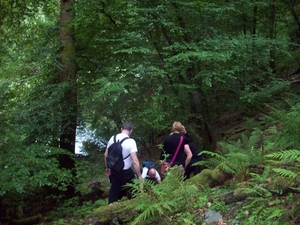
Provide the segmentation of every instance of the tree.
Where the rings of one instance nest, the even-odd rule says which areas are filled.
[[[75,154],[75,147],[77,120],[77,80],[76,76],[77,72],[76,55],[73,22],[72,23],[74,12],[73,8],[74,0],[61,0],[60,5],[60,20],[59,24],[60,30],[60,39],[62,44],[61,51],[61,57],[62,69],[60,74],[60,78],[59,82],[65,85],[66,89],[64,95],[64,99],[62,99],[61,106],[62,112],[64,112],[61,127],[62,131],[60,137],[60,148],[66,149],[71,153]],[[74,160],[68,155],[61,155],[60,161],[63,168],[67,168],[73,171],[75,176],[75,167]],[[75,190],[75,186],[69,186],[66,194],[70,197],[74,194]]]
[[[71,160],[72,156],[68,151],[59,148],[58,140],[61,133],[65,131],[62,127],[62,116],[70,112],[61,110],[63,106],[57,103],[64,97],[66,82],[59,84],[58,45],[59,35],[57,23],[58,2],[52,1],[47,2],[41,1],[27,1],[15,2],[5,2],[2,9],[5,13],[1,22],[1,46],[0,59],[1,67],[0,72],[2,92],[0,104],[1,124],[0,164],[2,169],[1,174],[1,207],[9,209],[6,215],[0,215],[15,218],[15,209],[27,210],[23,207],[23,202],[39,202],[38,198],[44,198],[49,195],[49,191],[55,190],[61,193],[74,183],[74,174],[70,173],[72,168],[62,168],[58,160],[62,156]],[[35,215],[34,210],[17,216],[21,220]]]
[[[71,158],[74,153],[75,136],[77,124],[96,130],[95,134],[104,140],[119,130],[122,120],[129,119],[135,124],[134,138],[150,152],[155,151],[163,136],[168,134],[172,122],[176,120],[181,121],[192,135],[203,139],[205,149],[216,151],[217,140],[234,130],[233,126],[250,117],[268,112],[265,103],[273,104],[291,93],[298,93],[299,54],[298,39],[298,1],[253,0],[211,1],[201,0],[175,1],[150,1],[122,0],[100,1],[53,0],[49,1],[1,1],[0,40],[0,59],[1,95],[0,102],[1,166],[10,165],[2,181],[6,198],[20,194],[21,190],[29,193],[36,189],[47,192],[49,187],[61,191],[68,186],[68,196],[74,195],[74,187],[75,165]],[[37,170],[30,170],[29,175],[22,168],[33,160],[37,168],[43,168],[48,159],[54,166],[51,177],[66,171],[66,179],[64,184],[63,178],[46,180],[38,176]],[[9,172],[16,173],[16,178],[22,177],[23,184],[15,192],[16,180],[10,180]],[[36,178],[35,182],[25,182],[30,175]],[[37,187],[39,178],[43,185],[41,189]],[[13,164],[9,164],[10,159],[18,158]],[[27,152],[28,157],[17,157]],[[58,157],[60,164],[55,161]],[[49,148],[53,154],[49,155]]]
[[[76,2],[76,38],[78,50],[78,59],[81,69],[79,78],[80,84],[80,97],[87,109],[79,109],[85,115],[89,114],[87,123],[92,124],[93,128],[101,127],[100,135],[106,135],[116,130],[124,117],[131,117],[143,130],[151,127],[152,138],[166,133],[173,120],[180,120],[196,134],[200,134],[204,140],[205,148],[214,150],[216,141],[214,125],[218,122],[218,118],[226,112],[238,111],[249,116],[257,110],[263,102],[280,92],[287,84],[274,74],[275,66],[269,63],[280,53],[286,50],[286,45],[277,38],[275,54],[273,51],[275,38],[270,36],[270,30],[265,28],[265,21],[270,21],[270,15],[264,12],[269,11],[273,2],[257,1],[205,1],[141,2],[116,0],[109,3],[89,4]],[[277,88],[265,90],[271,84]],[[249,105],[252,110],[245,110]],[[140,136],[147,136],[144,131]]]

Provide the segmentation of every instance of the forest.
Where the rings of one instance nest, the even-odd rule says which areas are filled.
[[[30,224],[51,225],[119,224],[142,225],[150,224],[225,225],[300,225],[300,46],[300,0],[95,0],[0,0],[0,225]],[[169,134],[173,121],[179,121],[184,125],[196,144],[202,149],[201,173],[185,180],[174,167],[159,186],[145,181],[142,192],[138,182],[132,185],[135,195],[133,199],[123,199],[112,207],[107,205],[109,182],[104,172],[104,151],[109,137],[119,132],[124,120],[130,120],[135,125],[132,137],[137,141],[139,161],[150,157],[160,165],[159,156],[163,138]],[[214,212],[223,215],[216,221],[208,221],[206,212]],[[79,136],[85,137],[79,154],[75,151],[76,141]]]

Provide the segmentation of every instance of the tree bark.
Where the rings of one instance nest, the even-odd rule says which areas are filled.
[[[270,29],[269,33],[270,37],[271,40],[275,40],[275,21],[276,11],[275,4],[275,0],[272,0],[270,4]],[[276,70],[275,55],[275,46],[273,45],[270,50],[270,67],[272,70],[273,74],[276,74]]]
[[[60,144],[60,148],[66,149],[71,153],[75,154],[75,141],[76,137],[77,115],[77,96],[76,79],[77,71],[75,43],[74,34],[74,29],[72,24],[73,14],[73,8],[74,0],[61,0],[60,9],[60,22],[59,26],[60,30],[61,49],[60,53],[61,55],[61,59],[62,69],[60,75],[60,83],[66,86],[64,97],[61,103],[62,107],[61,108],[63,117],[61,127]],[[74,169],[75,165],[73,159],[68,155],[61,155],[60,161],[62,168],[69,169],[73,171],[75,178],[75,171]],[[75,190],[73,186],[68,188],[66,195],[70,197],[74,194]]]

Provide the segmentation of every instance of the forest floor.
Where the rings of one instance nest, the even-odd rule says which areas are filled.
[[[218,213],[222,216],[213,224],[220,225],[238,225],[242,224],[251,225],[253,224],[262,225],[262,224],[255,223],[256,220],[263,221],[265,216],[266,218],[271,215],[264,214],[266,210],[270,212],[274,211],[274,215],[277,216],[281,213],[279,206],[283,204],[287,212],[287,220],[283,225],[300,225],[300,211],[298,214],[293,211],[299,209],[299,202],[295,203],[295,199],[300,199],[300,193],[295,192],[293,198],[287,193],[279,193],[264,199],[263,198],[250,200],[245,198],[231,204],[226,204],[221,202],[213,203],[218,205],[214,210],[215,213]],[[107,205],[107,201],[110,184],[108,179],[104,174],[104,170],[99,169],[96,173],[96,178],[89,180],[87,184],[89,191],[80,198],[83,207],[89,202],[93,202],[93,204],[100,202],[99,207]],[[236,133],[243,132],[242,126],[245,122],[240,119],[240,115],[226,115],[223,120],[218,121],[219,130],[222,130],[222,134],[217,138],[219,139]],[[147,146],[147,149],[139,149],[138,155],[140,162],[146,159],[152,159],[159,166],[160,162],[159,160],[161,151],[158,146],[159,143],[155,143],[151,146]],[[65,224],[83,225],[88,224],[100,224],[95,222],[95,218],[88,216],[91,212],[82,210],[84,219],[81,218],[75,222],[74,221],[75,216],[65,216],[64,218]],[[209,206],[195,210],[195,215],[199,214],[201,210],[201,214],[204,218],[204,211],[209,209]],[[220,186],[214,189],[226,189],[227,187],[228,192],[234,192],[228,185],[220,184]],[[249,219],[246,223],[242,223],[239,217],[245,219],[247,216]],[[274,221],[274,223],[264,223],[267,225],[282,225]],[[46,223],[49,224],[57,225],[60,223]],[[230,126],[228,121],[233,121]],[[102,163],[99,168],[103,168]],[[236,183],[233,179],[232,183]],[[288,210],[291,212],[289,216]],[[254,223],[250,223],[252,219]],[[258,200],[262,202],[257,202]],[[101,157],[103,159],[102,154]]]

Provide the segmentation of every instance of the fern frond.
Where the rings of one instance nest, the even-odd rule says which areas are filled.
[[[255,208],[258,206],[263,207],[261,208],[265,208],[265,204],[266,200],[264,197],[260,197],[254,196],[256,197],[248,197],[248,198],[250,201],[248,205],[244,206],[244,209],[248,209]]]
[[[221,148],[223,152],[227,153],[232,152],[239,152],[243,151],[244,147],[243,148],[243,143],[240,139],[235,142],[219,142],[218,144]]]
[[[265,133],[266,132],[270,134],[278,134],[279,131],[278,130],[277,126],[273,125],[274,126],[270,126],[266,129]]]
[[[256,183],[262,183],[266,181],[270,175],[271,169],[271,168],[267,166],[268,167],[265,167],[262,174],[250,173],[251,177],[251,179],[249,179],[249,182]]]
[[[208,168],[213,168],[217,167],[220,163],[220,160],[219,160],[215,158],[208,158],[208,159],[197,162],[197,165],[202,165]],[[196,166],[196,163],[195,164]]]
[[[205,154],[211,156],[207,158],[208,159],[203,160],[196,164],[200,165],[203,165],[209,168],[214,168],[216,167],[221,163],[227,160],[226,159],[224,156],[223,156],[217,153],[209,151],[203,150],[201,153],[201,155]]]
[[[246,149],[253,149],[260,148],[259,142],[261,141],[261,136],[262,138],[263,131],[259,130],[260,129],[255,129],[251,134],[247,142],[246,143]]]
[[[200,154],[202,154],[200,155],[206,154],[210,156],[218,159],[223,160],[225,159],[222,155],[218,154],[218,153],[205,150],[203,150],[203,152],[202,150]]]
[[[221,170],[225,172],[225,173],[232,174],[237,174],[237,173],[236,169],[231,166],[233,165],[231,165],[226,162],[221,162],[223,163],[219,163],[219,164],[216,168]]]
[[[171,212],[172,210],[176,205],[173,201],[160,201],[158,202],[157,202],[147,206],[148,207],[143,210],[140,210],[141,213],[129,224],[134,225],[135,225],[141,222],[142,221],[146,221],[150,218],[153,217],[157,218],[157,216],[162,215],[164,215],[167,211]]]
[[[271,210],[271,214],[267,217],[267,220],[270,220],[274,218],[280,218],[285,212],[285,210],[280,208],[276,208],[273,210]]]
[[[230,153],[225,155],[227,159],[228,158],[235,160],[233,161],[243,162],[247,162],[247,163],[251,162],[251,157],[250,159],[249,154],[241,153],[242,152],[238,152],[234,153]]]
[[[300,162],[300,150],[294,149],[290,149],[292,150],[286,150],[279,152],[272,153],[268,155],[265,156],[268,158],[280,160],[291,160],[295,161]]]
[[[262,187],[257,185],[253,186],[255,187],[249,188],[243,188],[243,192],[249,194],[253,194],[257,196],[265,197],[269,197],[273,195],[269,192],[269,191]]]
[[[290,189],[300,192],[300,187],[290,187]]]
[[[298,174],[290,170],[279,168],[274,168],[273,171],[281,175],[282,176],[294,179],[295,178],[299,175]]]
[[[289,98],[287,99],[285,99],[285,101],[291,108],[297,106],[297,105],[299,101],[298,100],[300,99]]]

